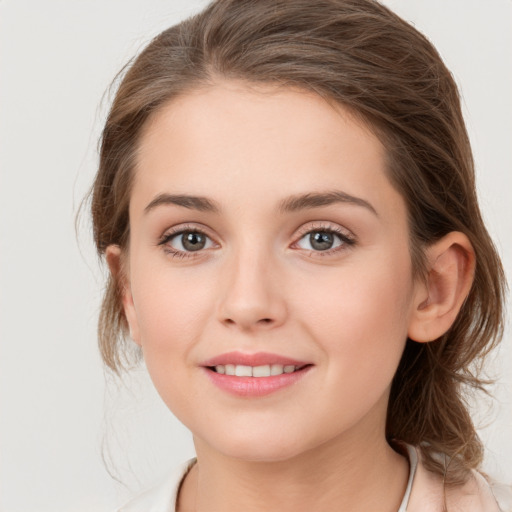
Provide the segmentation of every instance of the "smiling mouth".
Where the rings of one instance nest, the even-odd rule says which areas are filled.
[[[228,364],[224,365],[209,366],[208,369],[216,373],[229,376],[244,377],[260,378],[276,376],[293,373],[301,370],[312,365],[308,364],[299,366],[291,365],[274,364],[255,366]]]
[[[230,394],[244,399],[257,398],[272,394],[282,389],[290,387],[302,380],[315,365],[276,355],[266,353],[252,354],[251,355],[234,352],[219,356],[206,362],[203,367],[210,381],[220,389]]]

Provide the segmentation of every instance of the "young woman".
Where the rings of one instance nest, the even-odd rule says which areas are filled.
[[[112,270],[100,318],[100,345],[105,364],[117,372],[130,365],[130,343],[139,346],[156,389],[172,412],[192,431],[197,455],[162,484],[131,502],[121,511],[264,511],[499,512],[492,485],[478,472],[483,450],[463,399],[466,388],[483,386],[470,369],[498,343],[503,325],[504,276],[501,264],[481,218],[476,197],[472,157],[455,83],[433,46],[413,28],[377,2],[369,0],[219,0],[197,15],[161,33],[136,59],[122,79],[102,135],[100,165],[93,189],[92,208],[96,246]]]

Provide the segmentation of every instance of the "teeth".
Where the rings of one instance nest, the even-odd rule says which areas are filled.
[[[283,365],[276,364],[272,364],[271,367],[270,371],[272,376],[277,375],[279,375],[283,373]]]
[[[252,375],[252,367],[248,366],[240,365],[236,365],[235,370],[235,375],[239,377],[251,377]]]
[[[243,377],[266,377],[280,375],[284,373],[293,373],[297,368],[293,365],[283,365],[277,364],[257,366],[254,367],[245,365],[239,365],[228,364],[224,365],[219,365],[215,366],[215,371],[220,374]]]
[[[252,369],[252,376],[255,377],[267,377],[271,375],[270,365],[262,365],[264,366],[260,366],[254,367]]]

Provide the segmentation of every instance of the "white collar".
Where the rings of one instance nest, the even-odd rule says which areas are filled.
[[[410,445],[406,444],[405,446],[407,450],[410,468],[408,481],[405,493],[399,508],[397,512],[406,512],[410,497],[414,479],[418,463],[418,457],[417,453],[416,448]]]

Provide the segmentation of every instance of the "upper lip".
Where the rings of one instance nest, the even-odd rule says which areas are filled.
[[[261,352],[250,354],[234,351],[216,356],[203,362],[200,366],[211,367],[219,365],[225,365],[229,364],[251,366],[259,366],[277,364],[284,365],[292,365],[297,367],[306,365],[311,363],[271,353]]]

